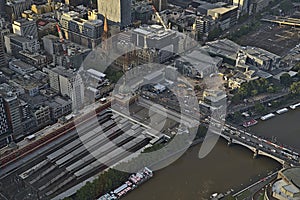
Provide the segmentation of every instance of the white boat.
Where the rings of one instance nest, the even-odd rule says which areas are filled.
[[[217,197],[218,195],[218,193],[214,193],[209,197],[212,199]]]
[[[271,113],[269,114],[268,114],[264,116],[263,115],[260,119],[264,121],[265,120],[269,119],[275,116],[275,114]]]
[[[288,112],[288,109],[286,108],[282,108],[284,109],[277,110],[276,113],[278,114],[282,114]]]
[[[290,106],[291,109],[295,109],[300,106],[300,103],[293,105]]]

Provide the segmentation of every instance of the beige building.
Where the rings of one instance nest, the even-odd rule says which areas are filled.
[[[233,25],[237,23],[237,17],[238,6],[226,6],[228,7],[224,7],[209,9],[207,15],[212,17],[213,20],[217,20],[219,22],[220,26],[223,30],[230,28]]]
[[[131,0],[109,0],[111,1],[103,0],[98,0],[98,12],[104,16],[106,16],[108,20],[113,21],[111,22],[117,23],[121,25],[121,27],[124,27],[130,24],[131,24]]]
[[[296,168],[292,168],[282,169],[282,170],[278,172],[277,180],[272,183],[266,190],[264,199],[267,200],[271,199],[288,200],[300,200],[300,167],[294,167]]]

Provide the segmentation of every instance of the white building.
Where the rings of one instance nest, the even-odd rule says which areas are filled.
[[[77,110],[83,107],[84,103],[84,86],[83,81],[80,75],[80,74],[65,69],[61,67],[57,67],[53,69],[45,69],[46,73],[47,71],[49,76],[50,82],[50,87],[58,92],[63,96],[68,96],[72,101],[72,106],[73,110]]]

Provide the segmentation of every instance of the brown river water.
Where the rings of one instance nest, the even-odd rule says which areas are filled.
[[[228,147],[225,140],[219,138],[219,141],[210,154],[206,157],[202,159],[198,159],[198,153],[201,143],[192,147],[178,160],[164,169],[154,172],[154,177],[135,190],[126,195],[123,199],[128,200],[195,200],[208,199],[211,194],[217,192],[225,192],[231,189],[236,191],[257,181],[264,177],[269,173],[281,167],[279,163],[266,157],[260,157],[253,159],[253,153],[249,150],[241,146],[235,145]],[[300,110],[293,111],[289,110],[289,112],[275,117],[264,122],[261,121],[255,126],[249,129],[258,135],[274,139],[276,138],[278,142],[286,144],[296,149],[300,148]]]

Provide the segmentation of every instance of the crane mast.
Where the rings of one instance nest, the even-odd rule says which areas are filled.
[[[154,10],[155,14],[164,28],[166,31],[168,28],[165,24],[161,17],[157,11],[154,6],[152,6],[153,10]]]
[[[64,38],[61,30],[57,22],[56,26],[58,33],[60,41],[60,43],[62,43],[63,50],[66,54],[66,49],[67,51],[66,46],[64,42]]]

